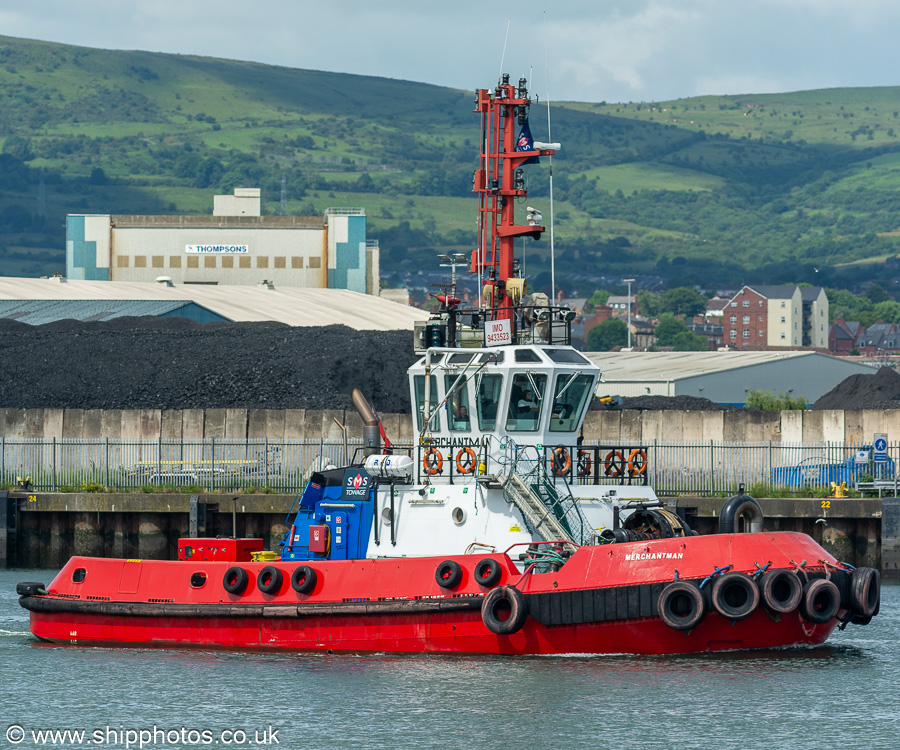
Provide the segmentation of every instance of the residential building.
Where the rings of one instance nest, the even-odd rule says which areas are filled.
[[[723,332],[723,327],[721,323],[712,321],[708,319],[702,322],[695,321],[687,324],[688,330],[696,335],[704,336],[707,339],[710,349],[717,349],[724,345]]]
[[[885,323],[875,323],[862,331],[856,342],[856,347],[864,356],[873,357],[897,352],[900,348],[900,325]]]
[[[729,306],[730,299],[716,296],[708,300],[706,310],[704,314],[706,318],[719,318],[723,317],[725,310]]]
[[[743,287],[729,302],[724,312],[723,323],[726,345],[742,349],[758,349],[784,347],[828,348],[828,300],[822,287],[801,287],[794,285],[749,285]]]
[[[858,321],[846,321],[842,319],[835,319],[830,327],[829,332],[828,349],[835,354],[847,354],[852,350],[858,348],[857,345],[860,338],[865,335],[865,330]]]
[[[655,326],[651,321],[643,318],[632,317],[631,325],[632,339],[632,349],[638,351],[644,351],[655,345]]]
[[[614,314],[619,315],[628,315],[629,298],[626,294],[622,296],[610,296],[607,301],[607,306],[611,308]],[[639,307],[636,294],[630,298],[631,304],[631,315],[635,316],[639,314]]]

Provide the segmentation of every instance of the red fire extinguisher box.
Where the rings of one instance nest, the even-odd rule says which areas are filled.
[[[309,552],[321,555],[327,555],[329,548],[329,534],[330,530],[327,525],[311,525],[309,528]]]
[[[263,538],[224,539],[216,538],[184,538],[179,540],[178,549],[178,560],[212,561],[251,562],[251,552],[258,552],[263,550]]]

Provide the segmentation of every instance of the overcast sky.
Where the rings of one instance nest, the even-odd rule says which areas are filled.
[[[139,4],[125,0],[0,0],[0,34],[61,42],[98,48],[137,49],[256,61],[292,67],[383,76],[468,89],[493,86],[499,74],[508,20],[510,28],[503,69],[515,79],[532,76],[532,92],[546,98],[548,59],[550,99],[621,102],[663,100],[705,94],[772,93],[826,87],[892,85],[900,83],[896,54],[900,4],[897,0],[559,0],[476,1],[344,0],[148,0]]]

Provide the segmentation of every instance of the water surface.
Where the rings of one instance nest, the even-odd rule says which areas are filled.
[[[488,657],[377,655],[362,656],[193,650],[56,646],[39,643],[28,634],[28,613],[18,606],[14,583],[23,580],[51,581],[55,571],[0,571],[0,747],[53,747],[32,741],[33,729],[85,729],[86,740],[56,746],[126,748],[126,730],[158,730],[155,741],[145,741],[144,748],[220,746],[308,748],[536,748],[836,748],[900,748],[900,721],[896,704],[900,690],[900,586],[884,586],[880,615],[868,627],[850,626],[820,647],[671,657],[622,656]],[[2,736],[10,724],[22,725],[27,737],[13,746]],[[221,732],[246,732],[247,741],[226,743]],[[187,740],[169,741],[162,734],[183,729]],[[270,727],[277,729],[276,742],[263,744]]]

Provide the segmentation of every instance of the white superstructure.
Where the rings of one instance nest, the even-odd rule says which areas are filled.
[[[636,504],[658,502],[654,491],[643,482],[641,456],[620,455],[610,471],[602,451],[580,447],[580,429],[600,374],[599,368],[570,345],[528,345],[487,348],[432,348],[408,370],[416,444],[411,456],[403,461],[405,480],[397,481],[398,467],[382,467],[386,459],[372,456],[367,463],[376,481],[385,480],[377,489],[377,506],[367,557],[477,554],[521,544],[554,540],[585,544],[594,542],[600,533],[613,527],[616,505],[623,518]]]

